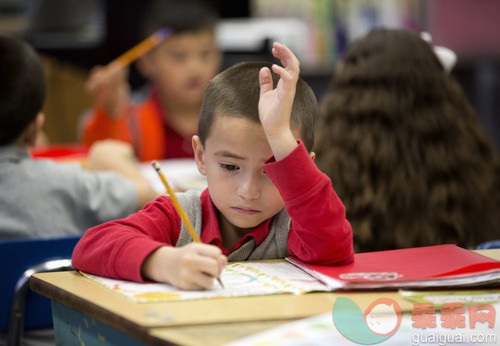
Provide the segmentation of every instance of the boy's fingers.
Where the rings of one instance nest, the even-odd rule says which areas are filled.
[[[214,276],[211,275],[207,273],[202,272],[198,272],[193,274],[193,286],[195,286],[197,290],[198,289],[207,289],[212,287],[214,282]]]
[[[116,61],[113,61],[105,67],[106,73],[110,75],[114,75],[116,73],[120,72],[123,68],[123,66]]]
[[[227,264],[228,263],[227,261],[227,257],[223,255],[219,257],[219,275],[221,274],[224,268]]]
[[[98,85],[101,83],[102,79],[101,77],[96,74],[94,75],[93,75],[86,81],[85,86],[87,91],[92,93],[93,92],[94,92]]]
[[[91,69],[90,76],[87,80],[86,87],[89,92],[95,92],[98,87],[102,85],[111,81],[115,82],[117,81],[126,80],[128,71],[127,69],[115,63],[112,63],[106,67],[102,66],[97,66]]]
[[[293,76],[290,71],[287,70],[283,67],[279,65],[274,64],[272,67],[274,73],[278,74],[280,77],[288,80],[288,79],[292,79]]]
[[[207,257],[205,256],[200,256],[197,260],[197,268],[200,268],[200,272],[201,271],[212,277],[217,277],[219,273],[219,269],[218,258]]]
[[[276,58],[280,59],[284,67],[288,69],[289,68],[297,68],[301,65],[297,58],[293,53],[286,45],[276,42],[273,45],[272,53]]]
[[[213,282],[214,278],[209,275],[199,271],[192,271],[185,274],[178,283],[178,287],[182,289],[191,290],[201,290],[213,287]]]
[[[219,248],[212,245],[202,244],[192,244],[197,246],[196,252],[198,255],[197,259],[199,268],[204,268],[202,270],[213,277],[218,277],[223,268],[227,263],[227,259]]]
[[[213,245],[200,243],[192,243],[192,246],[196,247],[196,251],[199,255],[212,257],[215,258],[220,257],[218,256],[222,255],[222,251],[217,247]]]
[[[290,49],[286,46],[282,44],[276,42],[274,43],[273,52],[274,56],[280,59],[283,66],[273,64],[272,68],[273,72],[279,75],[281,79],[288,83],[289,81],[294,83],[297,81],[299,73],[299,64],[298,60]]]
[[[259,74],[260,94],[266,93],[267,92],[273,90],[273,83],[271,73],[269,69],[265,67],[264,67],[260,70]]]

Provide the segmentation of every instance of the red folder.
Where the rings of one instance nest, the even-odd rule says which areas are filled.
[[[386,288],[405,288],[483,285],[489,283],[500,282],[500,262],[469,250],[453,245],[442,245],[354,254],[355,260],[351,264],[339,266],[325,266],[308,264],[295,258],[287,258],[288,261],[304,270],[333,289],[363,289]]]

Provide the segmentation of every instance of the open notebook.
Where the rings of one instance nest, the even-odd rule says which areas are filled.
[[[279,261],[263,262],[234,262],[227,265],[221,276],[225,288],[221,287],[215,280],[212,289],[201,291],[184,291],[167,284],[153,283],[137,283],[128,281],[111,279],[83,273],[83,275],[137,302],[152,302],[259,295],[278,294],[304,294],[309,292],[363,289],[381,289],[455,287],[477,286],[500,282],[500,262],[454,245],[435,246],[365,253],[355,254],[355,263],[339,266],[325,266],[311,265],[292,258],[287,258],[288,262]]]

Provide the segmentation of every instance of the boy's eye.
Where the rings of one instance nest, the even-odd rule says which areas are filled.
[[[216,54],[215,51],[211,50],[205,50],[201,52],[200,57],[202,60],[206,60],[210,59]]]
[[[230,164],[220,163],[220,165],[223,170],[230,171],[235,171],[239,169],[239,167],[235,165]]]

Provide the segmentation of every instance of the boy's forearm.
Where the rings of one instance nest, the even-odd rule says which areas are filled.
[[[143,175],[130,145],[122,142],[110,140],[96,142],[89,151],[87,166],[88,170],[109,170],[117,172],[123,177],[129,180],[134,184],[137,194],[137,209],[141,208],[148,202],[160,195],[154,190],[149,182]]]
[[[141,209],[146,203],[153,200],[160,195],[153,188],[151,184],[144,176],[141,172],[136,160],[129,157],[123,157],[122,159],[118,158],[115,160],[110,160],[116,164],[111,164],[110,169],[116,171],[125,178],[129,180],[134,184],[137,194],[137,210]]]
[[[98,275],[114,278],[131,280],[140,282],[143,281],[140,275],[140,268],[143,261],[150,253],[160,246],[157,242],[143,237],[139,237],[127,231],[123,231],[120,226],[115,222],[111,222],[100,225],[88,230],[82,237],[74,250],[72,258],[72,262],[75,269]]]
[[[284,158],[290,154],[298,145],[297,141],[293,135],[292,131],[289,128],[285,130],[275,134],[266,134],[268,141],[276,161],[278,161]]]

